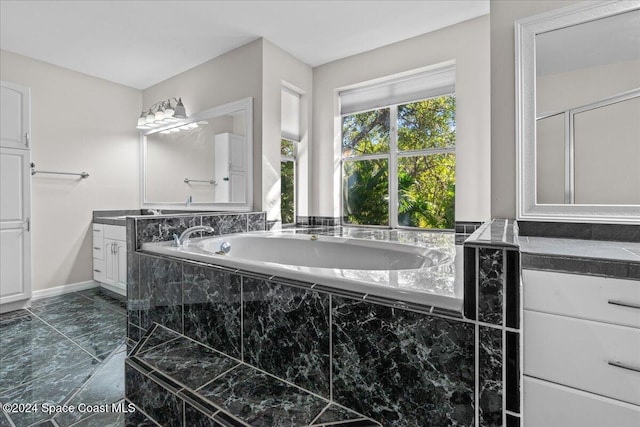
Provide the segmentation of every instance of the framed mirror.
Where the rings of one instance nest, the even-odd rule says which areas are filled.
[[[640,223],[640,1],[615,1],[611,2],[593,2],[561,9],[517,21],[515,27],[516,63],[517,220],[586,222]]]
[[[222,210],[251,210],[253,202],[252,179],[253,161],[253,98],[246,98],[197,113],[186,119],[173,122],[141,133],[141,188],[142,208],[178,208]]]

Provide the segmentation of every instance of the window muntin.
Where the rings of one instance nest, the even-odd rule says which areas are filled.
[[[291,224],[295,224],[295,206],[296,182],[295,178],[296,174],[296,147],[295,143],[283,138],[281,141],[280,183],[281,189],[281,220],[283,225]]]
[[[455,94],[447,94],[442,96],[376,110],[345,115],[342,120],[343,186],[343,223],[357,225],[376,225],[402,227],[453,229],[455,222]]]

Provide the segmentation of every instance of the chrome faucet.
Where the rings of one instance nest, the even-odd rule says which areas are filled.
[[[189,195],[185,204],[186,207],[190,207],[193,201],[193,199],[191,195]]]
[[[189,228],[182,232],[180,236],[173,234],[175,245],[179,247],[183,246],[189,242],[189,238],[194,232],[202,231],[210,233],[214,233],[214,228],[209,226],[195,226]]]

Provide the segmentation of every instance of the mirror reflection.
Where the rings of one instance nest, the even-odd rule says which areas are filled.
[[[640,205],[640,9],[535,35],[535,50],[536,168],[536,204]]]
[[[221,112],[219,107],[194,115],[189,120],[148,132],[143,136],[144,152],[144,203],[149,204],[181,204],[185,206],[207,204],[245,204],[250,202],[247,189],[251,162],[250,156],[248,115],[246,109]]]

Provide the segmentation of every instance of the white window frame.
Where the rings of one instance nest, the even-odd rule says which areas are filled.
[[[281,138],[281,145],[283,140],[290,141],[293,145],[293,156],[286,156],[281,154],[280,161],[281,163],[286,162],[292,162],[293,164],[293,222],[289,223],[284,223],[281,217],[282,225],[289,225],[296,224],[297,212],[297,181],[298,183],[297,174],[297,158],[298,142],[284,137],[283,135]],[[281,198],[281,204],[282,202],[282,196]],[[282,213],[282,206],[281,211]]]
[[[399,203],[398,184],[398,159],[401,158],[419,156],[425,156],[451,153],[456,154],[456,145],[452,146],[439,148],[429,148],[417,150],[405,151],[398,151],[398,106],[407,104],[450,95],[455,95],[455,91],[441,94],[434,97],[421,99],[413,101],[376,108],[374,111],[380,110],[388,108],[390,124],[389,133],[389,152],[382,154],[374,154],[345,156],[341,155],[340,167],[341,169],[341,191],[340,204],[341,220],[345,218],[343,205],[344,201],[344,161],[353,161],[383,159],[387,159],[389,171],[388,188],[388,207],[389,225],[361,224],[355,224],[345,223],[344,225],[356,227],[370,227],[400,229],[423,230],[430,230],[425,228],[398,225],[398,207]],[[341,115],[341,124],[343,117],[372,110],[362,111]],[[340,137],[342,141],[342,124],[340,130]],[[449,230],[447,229],[436,229],[439,230]]]

